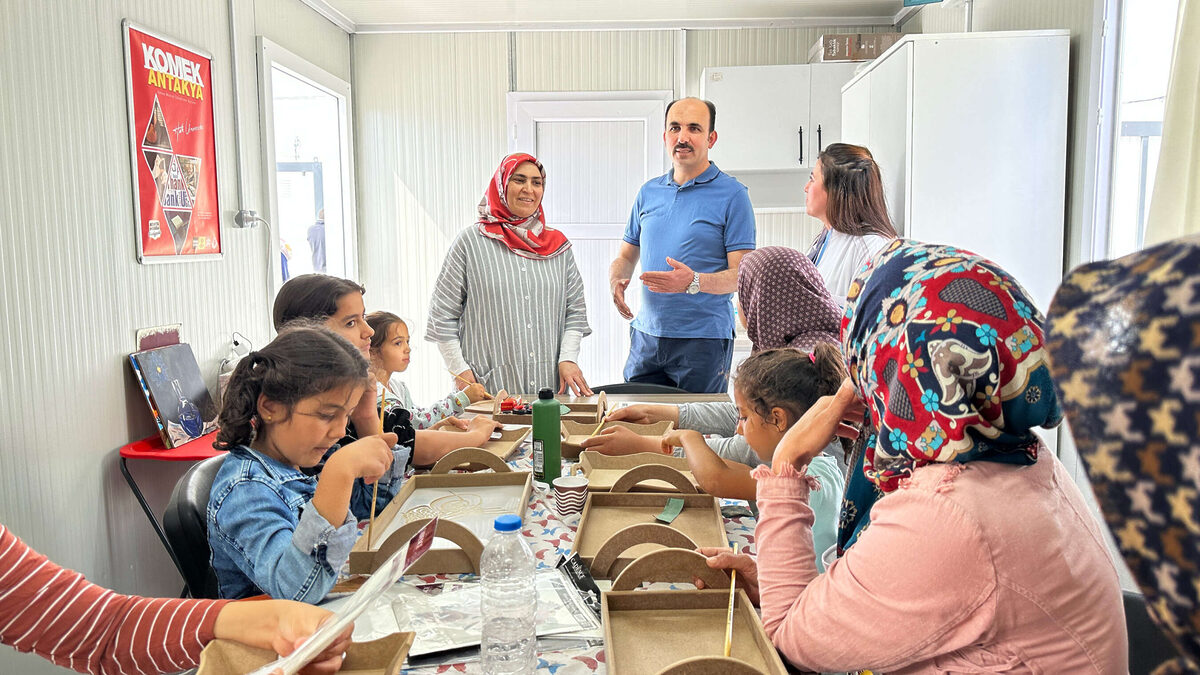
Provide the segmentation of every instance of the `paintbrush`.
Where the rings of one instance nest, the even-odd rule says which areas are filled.
[[[597,435],[604,425],[606,423],[602,418],[600,422],[596,427],[589,435],[588,438],[595,437],[593,436]]]
[[[727,622],[724,649],[724,656],[729,657],[731,653],[735,596],[736,586],[736,569],[731,569],[731,580],[727,618]],[[733,552],[736,557],[738,550],[738,546],[735,542]]]
[[[374,484],[368,528],[368,551],[371,547],[373,530],[373,526],[376,510],[376,505],[378,493],[378,478]],[[381,434],[386,433],[385,428],[386,390],[380,401],[380,428]]]
[[[446,369],[448,373],[449,373],[457,379],[467,385],[476,384],[476,382],[472,382],[455,373],[449,369]],[[494,398],[491,394],[484,390],[484,395],[489,398]]]

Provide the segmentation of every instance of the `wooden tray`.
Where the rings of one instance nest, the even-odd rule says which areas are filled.
[[[697,494],[635,493],[615,493],[593,492],[588,495],[572,547],[591,568],[593,576],[598,579],[613,579],[637,557],[661,547],[694,549],[701,546],[714,547],[729,545],[718,501],[709,495]],[[668,527],[654,518],[662,512],[667,500],[672,498],[684,499],[684,509]]]
[[[359,537],[349,556],[349,571],[353,574],[371,574],[434,515],[440,516],[434,546],[413,565],[408,574],[447,574],[480,573],[479,558],[484,544],[490,537],[492,520],[503,513],[515,513],[523,518],[532,492],[532,474],[528,472],[503,472],[499,473],[462,473],[417,475],[409,479],[388,506],[376,517],[372,542],[365,532]],[[485,495],[494,503],[490,505]]]
[[[737,589],[735,598],[731,657],[727,661],[723,655],[729,596],[728,590],[627,591],[603,593],[602,598],[602,621],[605,633],[605,650],[608,672],[612,675],[670,673],[730,673],[753,672],[786,675],[786,669],[743,590]]]
[[[570,412],[561,414],[561,421],[571,421],[591,424],[593,428],[602,420],[607,411],[607,396],[602,392],[592,401],[559,401],[569,408]],[[532,425],[532,415],[516,415],[500,411],[500,402],[509,395],[502,389],[492,401],[481,401],[466,407],[466,412],[490,415],[492,419],[503,424]],[[524,397],[529,403],[536,399],[536,394],[532,397]]]
[[[695,486],[697,492],[701,492],[698,483],[688,468],[688,464],[686,459],[663,454],[645,453],[617,456],[605,455],[595,451],[584,451],[579,456],[579,466],[582,472],[588,479],[588,490],[596,492],[609,492],[617,480],[630,470],[644,465],[662,465],[676,470]],[[634,486],[631,491],[650,492],[677,492],[678,488],[662,480],[652,479]]]
[[[584,423],[566,420],[561,423],[563,439],[562,444],[562,458],[577,458],[582,451],[581,443],[594,433],[599,422]],[[600,428],[601,433],[604,429],[619,426],[632,430],[639,436],[651,437],[658,441],[661,436],[675,428],[672,421],[663,421],[651,424],[638,424],[621,421],[605,422]]]
[[[507,459],[520,448],[521,444],[531,431],[531,427],[522,427],[520,428],[502,429],[493,434],[493,439],[486,441],[482,446],[478,446],[502,459]],[[464,433],[466,432],[456,427],[447,427],[446,431]],[[497,432],[500,438],[494,438]]]
[[[369,642],[352,642],[346,652],[340,673],[354,675],[398,675],[415,637],[411,631],[392,634]],[[231,640],[217,639],[209,643],[201,652],[197,675],[239,675],[250,672],[276,660],[277,656],[273,651],[251,647]]]

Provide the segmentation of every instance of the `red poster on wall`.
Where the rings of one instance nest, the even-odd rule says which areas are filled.
[[[138,231],[138,258],[141,263],[174,262],[221,258],[222,250],[210,55],[134,25],[127,20],[123,22],[126,47],[128,108],[130,123],[135,214]]]

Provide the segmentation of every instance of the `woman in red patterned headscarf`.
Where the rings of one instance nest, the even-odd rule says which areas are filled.
[[[533,155],[518,153],[505,157],[487,185],[475,226],[462,231],[450,247],[435,287],[425,339],[437,343],[447,367],[459,376],[458,385],[479,381],[490,391],[505,389],[511,392],[536,393],[542,386],[581,395],[592,394],[577,362],[581,339],[592,332],[587,322],[583,282],[566,236],[547,225],[542,202],[547,172]]]

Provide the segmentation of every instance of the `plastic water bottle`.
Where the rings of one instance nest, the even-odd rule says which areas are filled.
[[[497,517],[494,522],[495,532],[485,547],[481,559],[482,585],[481,603],[482,629],[481,651],[483,671],[489,674],[533,674],[536,666],[536,628],[535,624],[537,601],[534,578],[536,565],[531,551],[521,536],[521,517],[511,514]]]

